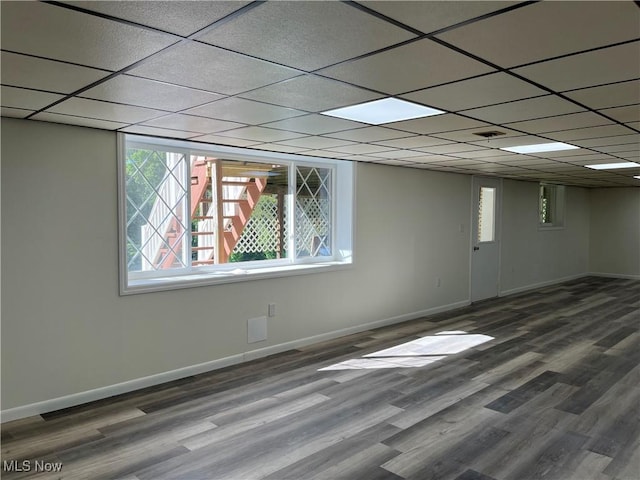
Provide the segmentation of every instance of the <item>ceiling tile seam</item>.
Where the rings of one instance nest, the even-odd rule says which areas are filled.
[[[13,84],[0,83],[0,86],[5,87],[18,89],[22,90],[31,91],[56,95],[64,95],[66,94],[54,91],[53,91],[27,87],[22,86]]]
[[[595,88],[612,86],[630,82],[636,82],[640,81],[640,76],[639,78],[610,82],[593,86],[589,86],[576,88],[567,90],[564,90],[560,93],[572,93],[590,89]],[[606,108],[611,108],[609,107],[603,107]]]
[[[99,67],[90,66],[83,64],[50,58],[33,54],[16,51],[2,48],[0,51],[2,52],[19,55],[26,57],[55,62],[74,66],[106,72],[112,73],[115,71]]]
[[[587,49],[579,51],[572,52],[560,55],[546,58],[526,63],[513,66],[507,68],[512,70],[532,66],[538,64],[570,57],[576,55],[578,55],[595,52],[597,51],[620,46],[623,46],[631,43],[640,42],[640,37],[632,39],[600,46]]]
[[[49,0],[41,0],[42,3],[61,8],[96,17],[117,23],[139,28],[156,33],[160,33],[174,37],[178,40],[185,38],[184,36],[147,25],[114,16],[100,12],[86,9],[77,5],[67,4],[59,1]]]
[[[248,4],[203,28],[186,38],[175,35],[179,40],[137,61],[132,64],[69,94],[61,99],[26,117],[26,119],[30,119],[34,115],[50,108],[101,84],[119,75],[127,72],[145,63],[150,59],[169,50],[192,41],[192,37],[206,33],[220,25],[224,24],[233,18],[265,2],[261,0],[257,0]],[[66,7],[65,3],[58,6]]]
[[[500,71],[526,82],[536,87],[544,90],[556,96],[574,104],[585,110],[602,116],[616,124],[623,126],[626,126],[624,123],[609,117],[589,107],[546,86],[521,75],[508,69],[504,69],[493,63],[483,58],[478,56],[438,38],[431,38],[429,39],[441,45],[449,48],[457,52],[467,56],[492,68],[500,69]],[[627,126],[636,132],[640,134],[640,130],[635,129]]]
[[[139,66],[147,61],[151,58],[168,50],[172,49],[189,41],[183,39],[165,47],[143,58],[124,68],[110,74],[103,78],[93,82],[73,92],[68,94],[64,97],[39,110],[26,118],[28,119],[37,114],[55,106],[71,98],[75,97],[88,90],[104,83],[130,70]]]
[[[419,36],[408,40],[344,60],[310,71],[309,73],[314,73],[321,70],[352,62],[385,52],[400,47],[428,38],[432,38],[436,35],[479,21],[530,5],[540,2],[542,0],[531,0],[523,2],[461,22],[429,33],[423,32],[367,7],[355,1],[349,0],[339,0],[342,2],[353,7],[405,30]],[[447,82],[434,86],[439,86],[455,82]],[[476,76],[483,76],[496,72],[489,72],[489,73],[478,75]]]
[[[66,113],[50,112],[39,112],[41,113],[75,118],[88,120],[92,120],[112,123],[125,124],[129,127],[129,122],[124,121],[112,120],[101,118],[89,116],[81,115],[75,115]],[[121,128],[127,128],[126,126],[124,127],[117,127],[110,131],[115,131]],[[46,121],[49,123],[57,123],[55,122],[50,122]],[[25,118],[26,121],[30,118]],[[33,120],[36,121],[43,121],[41,120]],[[94,126],[89,128],[95,128]],[[34,114],[39,113],[35,112]]]
[[[481,21],[497,16],[528,6],[541,2],[543,0],[530,0],[522,2],[504,8],[475,17],[459,23],[455,24],[427,33],[427,36],[431,37],[437,35],[445,33]]]

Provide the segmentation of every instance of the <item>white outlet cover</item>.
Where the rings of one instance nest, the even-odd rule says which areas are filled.
[[[253,343],[267,340],[267,316],[262,316],[256,318],[248,319],[247,324],[248,339],[248,343]]]

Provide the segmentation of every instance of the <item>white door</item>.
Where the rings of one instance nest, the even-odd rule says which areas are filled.
[[[471,301],[473,302],[498,296],[500,245],[501,191],[501,181],[498,179],[478,177],[473,177],[472,213],[471,292]]]

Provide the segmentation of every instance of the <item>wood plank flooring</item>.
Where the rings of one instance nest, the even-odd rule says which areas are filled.
[[[31,478],[158,480],[166,479],[285,480],[402,480],[450,479],[455,480],[640,480],[640,281],[589,277],[519,295],[482,302],[469,307],[347,337],[93,403],[2,425],[2,478],[9,480]],[[413,355],[385,357],[365,355],[417,340],[410,345]],[[61,472],[34,472],[35,461],[61,463]],[[8,471],[9,460],[29,461],[32,471]],[[347,361],[351,368],[320,370]],[[397,366],[410,361],[424,366]]]

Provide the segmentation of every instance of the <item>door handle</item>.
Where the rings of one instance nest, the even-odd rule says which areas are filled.
[[[474,246],[473,249],[474,251],[478,251],[480,249],[479,246]]]

